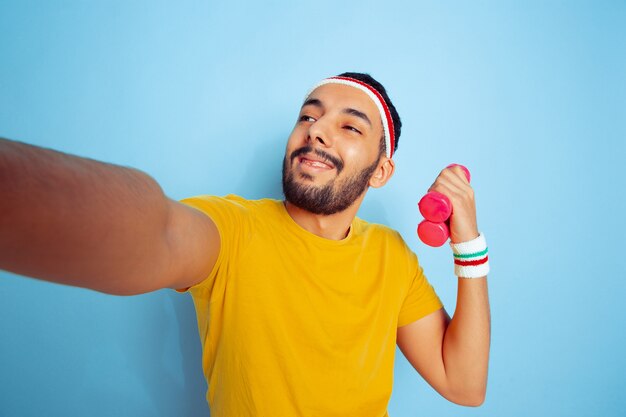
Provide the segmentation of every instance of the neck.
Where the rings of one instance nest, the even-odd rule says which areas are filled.
[[[327,215],[315,214],[298,207],[287,201],[284,202],[287,212],[296,223],[304,229],[320,237],[332,240],[341,240],[348,236],[350,227],[365,194],[364,192],[352,205],[345,210],[331,215]]]

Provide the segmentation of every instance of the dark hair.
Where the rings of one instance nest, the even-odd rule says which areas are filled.
[[[340,76],[353,78],[369,85],[379,92],[385,101],[389,109],[394,127],[395,142],[393,145],[393,154],[397,150],[402,124],[398,112],[388,96],[384,86],[367,73],[345,72],[338,75]],[[383,136],[382,141],[382,145],[384,149],[385,142]]]

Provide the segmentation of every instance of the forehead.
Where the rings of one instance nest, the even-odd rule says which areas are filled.
[[[307,100],[313,98],[320,100],[326,109],[336,108],[341,110],[348,108],[354,109],[366,113],[370,119],[375,122],[381,123],[378,109],[376,105],[366,93],[357,88],[345,85],[329,83],[321,86],[312,91],[307,98]]]

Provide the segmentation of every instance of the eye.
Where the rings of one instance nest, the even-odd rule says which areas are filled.
[[[358,134],[362,134],[363,133],[354,127],[349,125],[347,125],[343,128],[352,131]]]
[[[313,122],[316,120],[312,117],[307,115],[301,115],[298,120],[302,122]]]

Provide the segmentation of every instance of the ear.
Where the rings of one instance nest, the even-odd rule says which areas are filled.
[[[379,188],[385,185],[392,176],[395,170],[395,164],[393,160],[385,156],[383,156],[376,170],[370,179],[369,185],[374,188]]]

